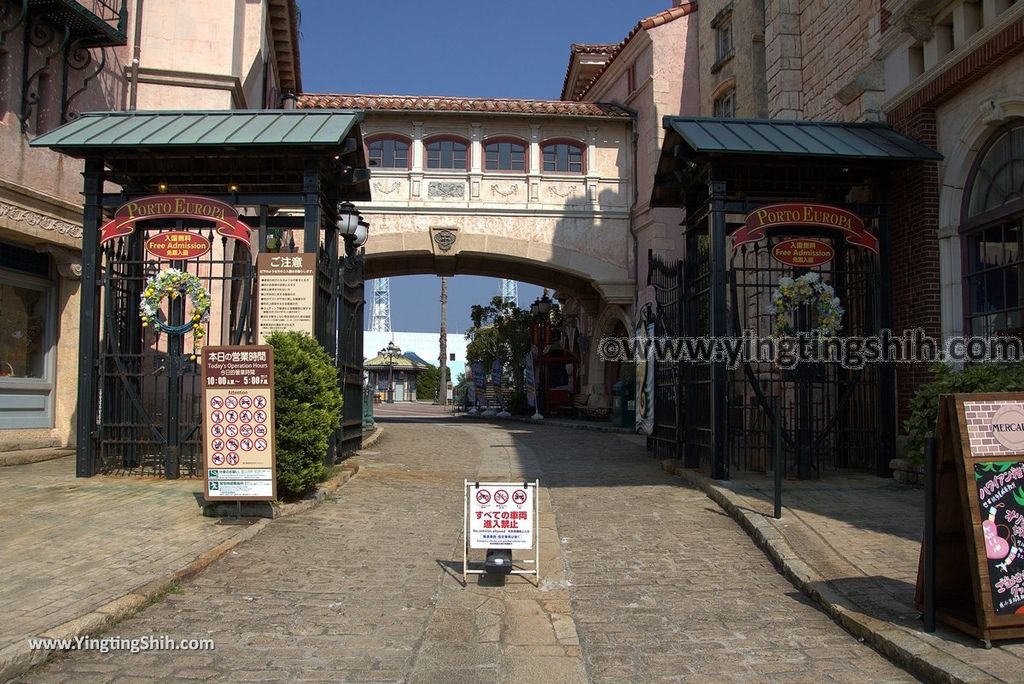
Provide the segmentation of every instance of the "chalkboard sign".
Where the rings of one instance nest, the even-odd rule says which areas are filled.
[[[948,395],[941,399],[937,435],[935,608],[938,619],[986,641],[1024,637],[1024,394],[1016,393]],[[919,572],[917,595],[920,607],[923,595],[922,578]]]

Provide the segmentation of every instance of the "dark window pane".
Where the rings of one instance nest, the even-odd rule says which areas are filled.
[[[544,157],[544,171],[569,172],[577,173],[582,172],[582,149],[574,145],[563,143],[554,143],[544,147],[543,151]]]

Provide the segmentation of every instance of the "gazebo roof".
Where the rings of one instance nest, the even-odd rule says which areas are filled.
[[[406,370],[421,371],[427,369],[428,365],[417,357],[411,359],[410,354],[416,355],[409,351],[408,353],[397,356],[390,360],[385,356],[378,355],[364,362],[364,369],[387,369],[392,368],[400,370]]]

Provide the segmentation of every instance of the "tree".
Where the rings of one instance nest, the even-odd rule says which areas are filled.
[[[521,391],[523,387],[523,377],[519,365],[522,359],[531,348],[530,328],[532,320],[530,312],[519,308],[515,303],[506,301],[501,296],[495,296],[489,306],[473,305],[471,312],[472,327],[466,331],[466,339],[470,341],[467,347],[466,357],[468,363],[480,362],[488,372],[496,358],[503,359],[506,374],[511,374],[515,391]]]
[[[428,363],[426,369],[417,375],[417,398],[421,401],[434,400],[437,395],[438,387],[440,380],[440,372],[439,367]]]

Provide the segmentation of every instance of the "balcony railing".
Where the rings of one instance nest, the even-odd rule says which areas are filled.
[[[72,38],[84,47],[101,47],[127,45],[127,0],[28,0],[29,10],[34,13],[44,14],[55,24],[68,27]]]

